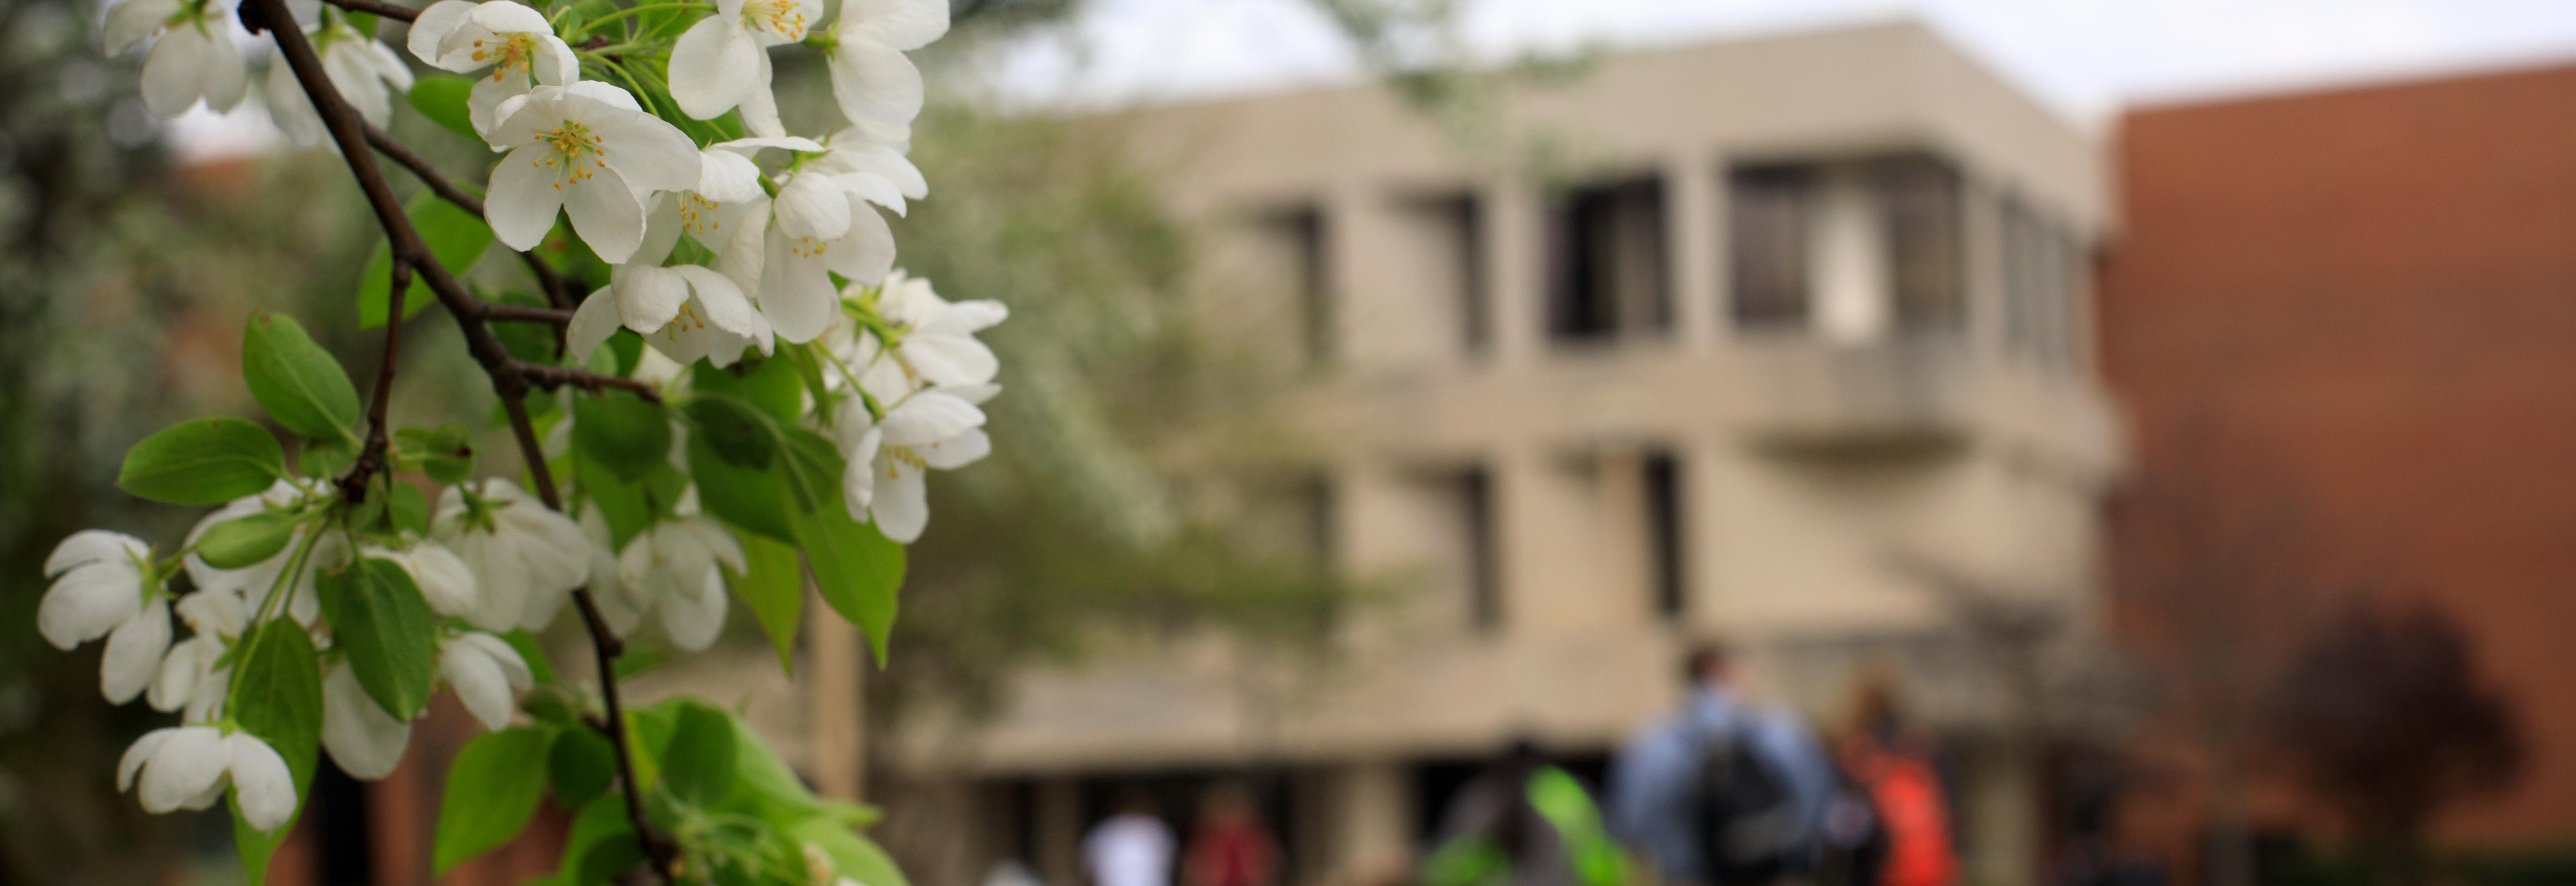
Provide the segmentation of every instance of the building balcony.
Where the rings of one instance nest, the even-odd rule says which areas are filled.
[[[1741,343],[1741,365],[1746,375],[1744,429],[1759,446],[1788,453],[1822,455],[1935,454],[1963,447],[1974,433],[1978,412],[1978,372],[1973,353],[1963,335],[1939,334],[1898,334],[1869,343],[1836,342],[1809,336],[1749,337]]]

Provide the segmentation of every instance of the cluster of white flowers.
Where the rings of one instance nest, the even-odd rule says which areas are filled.
[[[412,577],[433,613],[501,631],[547,620],[536,608],[581,583],[588,542],[564,517],[524,501],[506,481],[493,480],[480,498],[480,517],[442,518],[438,538],[354,546],[344,531],[301,522],[278,552],[251,565],[218,569],[193,550],[216,525],[255,515],[301,516],[329,507],[334,495],[327,486],[281,481],[264,493],[229,503],[206,516],[188,535],[186,555],[166,563],[138,538],[102,530],[77,532],[59,545],[45,564],[53,583],[39,605],[39,627],[46,640],[65,650],[105,636],[101,681],[106,699],[120,705],[141,696],[156,710],[180,713],[183,725],[150,732],[128,750],[119,779],[129,789],[141,773],[141,800],[148,812],[206,808],[231,784],[248,823],[265,831],[282,824],[295,808],[295,792],[275,749],[229,722],[225,706],[234,677],[235,649],[258,624],[306,630],[318,649],[332,646],[331,627],[322,621],[316,588],[321,571],[345,569],[359,557],[389,560]],[[344,660],[325,665],[322,744],[344,771],[359,778],[379,779],[393,770],[408,744],[410,725],[367,695]],[[484,631],[443,629],[437,671],[479,721],[493,730],[508,726],[515,709],[515,691],[533,686],[528,666],[512,645]],[[173,602],[166,579],[183,569],[195,590]],[[173,612],[191,633],[174,643]],[[451,493],[449,511],[473,511]]]
[[[926,179],[906,156],[923,97],[921,75],[906,55],[947,32],[948,0],[842,0],[828,29],[822,0],[720,0],[669,43],[665,69],[643,70],[659,50],[633,44],[604,49],[578,8],[559,3],[553,15],[515,0],[441,0],[421,10],[402,43],[425,66],[466,76],[463,122],[500,156],[484,190],[485,223],[510,249],[534,250],[565,216],[578,240],[611,269],[568,320],[565,356],[579,364],[626,328],[647,345],[631,375],[672,395],[687,395],[696,360],[719,367],[792,348],[807,381],[797,433],[819,447],[826,432],[846,460],[840,488],[846,513],[900,544],[917,541],[928,521],[926,472],[960,468],[989,454],[983,406],[999,393],[997,358],[976,335],[1008,318],[999,302],[943,300],[926,281],[895,270],[895,241],[886,217],[927,196]],[[616,532],[598,500],[575,496],[577,520],[504,479],[449,484],[427,522],[360,528],[330,517],[355,511],[328,482],[289,479],[206,515],[178,553],[159,558],[142,540],[94,529],[71,536],[49,558],[39,628],[59,648],[105,639],[102,690],[111,702],[145,701],[181,720],[134,743],[119,773],[149,811],[207,807],[230,788],[247,824],[266,831],[293,817],[297,793],[279,752],[227,714],[245,643],[297,630],[320,652],[321,746],[351,776],[382,778],[403,759],[416,712],[390,710],[378,672],[335,643],[320,578],[378,559],[407,573],[436,617],[435,675],[486,728],[507,728],[534,674],[504,633],[546,629],[578,587],[591,586],[608,629],[626,635],[654,615],[662,634],[685,651],[709,646],[725,625],[728,578],[749,568],[734,512],[703,513],[693,485]],[[231,0],[121,0],[105,21],[110,53],[152,43],[142,86],[147,107],[162,116],[238,105],[247,88]],[[395,95],[416,85],[409,63],[348,14],[314,0],[289,0],[295,28],[313,44],[328,82],[370,124],[386,125]],[[768,50],[793,44],[823,53],[844,126],[822,137],[789,134],[778,114]],[[276,61],[266,75],[272,117],[298,144],[329,144],[329,134],[293,70]],[[251,550],[209,564],[198,546],[215,527],[247,518],[286,527],[282,547]],[[597,20],[700,7],[681,0],[632,6]],[[670,466],[687,475],[686,446],[672,446]],[[569,415],[552,429],[558,444],[571,437]],[[184,573],[191,592],[174,595],[169,582]],[[674,436],[691,432],[673,411]]]

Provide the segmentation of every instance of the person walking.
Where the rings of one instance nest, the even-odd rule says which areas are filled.
[[[1832,764],[1812,729],[1792,711],[1746,699],[1738,686],[1731,658],[1723,646],[1708,645],[1693,649],[1683,663],[1690,690],[1677,712],[1636,732],[1613,763],[1611,800],[1613,830],[1652,860],[1665,883],[1692,886],[1764,886],[1807,873],[1815,856],[1817,830],[1837,781]]]
[[[1172,868],[1177,846],[1172,830],[1157,814],[1151,795],[1132,791],[1121,798],[1118,813],[1096,825],[1084,839],[1081,850],[1094,886],[1172,886]]]
[[[1280,858],[1277,842],[1258,812],[1250,789],[1241,783],[1228,781],[1216,784],[1207,791],[1190,842],[1186,864],[1188,886],[1276,886]]]
[[[1907,722],[1900,713],[1892,678],[1873,672],[1858,684],[1850,721],[1836,751],[1844,771],[1872,807],[1884,844],[1873,886],[1955,886],[1960,868],[1953,835],[1952,812],[1938,762],[1937,738]]]
[[[1465,783],[1447,804],[1439,823],[1437,844],[1421,865],[1418,880],[1424,886],[1624,886],[1627,863],[1617,843],[1610,837],[1591,795],[1573,775],[1545,761],[1533,739],[1517,738],[1498,759]]]

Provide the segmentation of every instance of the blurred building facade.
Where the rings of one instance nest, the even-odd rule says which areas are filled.
[[[2100,150],[2087,137],[1919,26],[1893,23],[1621,56],[1567,85],[1513,100],[1509,120],[1557,133],[1582,161],[1550,185],[1493,170],[1379,88],[1339,87],[1139,112],[1135,142],[1185,211],[1224,241],[1211,272],[1240,282],[1214,310],[1311,375],[1296,415],[1321,458],[1293,469],[1269,514],[1334,568],[1407,590],[1350,618],[1341,655],[1319,668],[1183,636],[1019,681],[1014,707],[974,725],[921,718],[884,740],[906,777],[951,785],[961,799],[963,871],[1018,857],[1055,884],[1077,883],[1076,841],[1124,789],[1158,790],[1176,823],[1212,778],[1250,778],[1286,846],[1296,882],[1343,883],[1400,879],[1465,771],[1522,734],[1586,770],[1680,697],[1683,647],[1722,638],[1745,658],[1757,689],[1831,726],[1862,671],[1896,672],[1916,713],[1954,738],[1969,859],[1985,883],[2031,882],[2046,838],[2043,768],[2013,687],[2040,680],[2035,659],[1980,635],[1972,612],[2040,612],[2052,643],[2093,636],[2101,499],[2122,447],[2094,369],[2089,262],[2111,211]]]
[[[2430,603],[2460,624],[2481,674],[2514,706],[2527,753],[2519,779],[2501,793],[2448,808],[2434,821],[2434,839],[2451,849],[2562,847],[2576,830],[2576,654],[2563,635],[2576,618],[2575,471],[2565,461],[2576,441],[2576,199],[2576,67],[2564,67],[2147,108],[2129,113],[2119,129],[2123,232],[2104,265],[2101,312],[2103,370],[2133,424],[2139,492],[2114,509],[2119,633],[2177,674],[2178,716],[2160,716],[2144,734],[2149,780],[2130,830],[2189,870],[2199,869],[2215,814],[2211,728],[2227,728],[2221,699],[2196,697],[2188,672],[2223,654],[2254,744],[2272,669],[2324,613],[2357,596]],[[2237,778],[2254,830],[2331,838],[2331,815],[2280,782],[2277,759]],[[2198,556],[2174,557],[2167,511],[2181,505],[2214,530]],[[2191,600],[2218,596],[2225,606],[2194,613]]]

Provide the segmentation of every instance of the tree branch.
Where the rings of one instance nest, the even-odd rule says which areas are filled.
[[[369,0],[325,0],[330,4],[355,12],[368,13],[382,17],[408,22],[415,21],[419,14],[417,9]]]
[[[238,13],[254,34],[272,29],[279,50],[322,119],[386,233],[396,268],[413,268],[456,319],[470,352],[488,374],[510,417],[520,449],[543,502],[560,512],[562,505],[523,402],[532,378],[579,384],[592,374],[568,375],[514,359],[491,330],[477,307],[480,303],[434,257],[407,218],[370,150],[363,121],[331,84],[316,51],[293,22],[284,0],[249,0]],[[626,739],[613,662],[624,645],[606,625],[588,588],[574,591],[592,642],[608,717],[607,733],[615,752],[629,822],[658,879],[670,883],[677,846],[654,829],[642,806],[631,750]],[[380,378],[375,415],[381,415],[390,372]],[[397,286],[392,293],[396,307],[407,286]],[[270,29],[268,23],[284,23],[286,27]],[[333,0],[348,9],[348,0]]]
[[[360,124],[370,146],[410,171],[438,196],[478,217],[485,214],[484,202],[455,184],[417,152],[380,129],[361,120]],[[563,279],[554,268],[532,252],[523,251],[518,253],[536,277],[550,304],[560,309],[569,310],[573,304]]]
[[[660,403],[659,391],[649,383],[635,379],[596,373],[578,369],[529,363],[513,360],[513,370],[517,376],[535,387],[550,391],[569,385],[596,393],[609,388],[628,390],[648,401]]]
[[[387,411],[399,356],[404,302],[413,275],[410,261],[396,257],[390,264],[389,308],[381,366],[367,414],[369,429],[360,452],[337,484],[344,502],[364,501],[368,483],[372,476],[386,467],[385,453],[388,445]]]
[[[521,322],[542,323],[565,327],[570,321],[571,311],[555,308],[536,307],[512,304],[485,303],[482,313],[485,320],[499,322]]]

